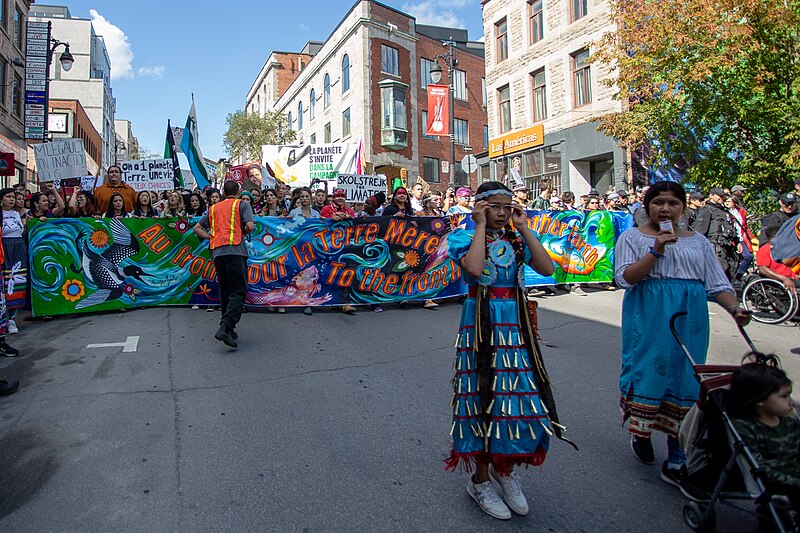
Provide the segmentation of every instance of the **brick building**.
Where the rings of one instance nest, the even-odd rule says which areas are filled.
[[[54,140],[69,138],[82,139],[86,156],[88,173],[94,175],[98,175],[102,158],[102,139],[79,100],[51,99],[49,101],[49,130]]]
[[[26,142],[24,138],[24,98],[25,80],[24,64],[26,53],[26,37],[25,33],[30,5],[29,0],[16,0],[12,1],[2,0],[0,4],[0,152],[14,154],[16,175],[2,178],[1,182],[3,186],[30,181],[30,175],[25,173],[28,155]]]
[[[456,130],[456,162],[469,152],[483,150],[487,140],[486,117],[483,97],[483,43],[469,42],[466,30],[417,25],[413,17],[375,1],[359,0],[351,8],[325,42],[311,42],[298,54],[273,51],[248,93],[245,108],[249,112],[278,111],[287,115],[292,129],[296,131],[298,145],[363,140],[368,172],[385,174],[391,183],[404,169],[412,183],[419,174],[438,190],[446,189],[449,177],[443,170],[443,163],[449,159],[449,138],[424,138],[424,120],[427,113],[426,85],[432,82],[429,73],[436,56],[446,51],[441,42],[451,38],[457,42],[458,65],[455,106]],[[466,184],[469,180],[464,172],[458,172],[456,183]],[[477,174],[471,174],[469,181],[473,188],[477,186]],[[445,72],[441,83],[447,83],[447,66],[441,63]]]
[[[486,52],[486,82],[489,135],[489,162],[481,167],[481,179],[507,179],[509,168],[515,165],[532,188],[537,191],[539,179],[552,178],[557,191],[571,190],[577,195],[586,193],[593,187],[602,193],[610,188],[625,188],[629,171],[628,154],[611,138],[597,131],[593,119],[611,112],[621,111],[621,102],[612,99],[615,90],[603,82],[616,76],[607,66],[589,62],[595,41],[614,29],[609,16],[609,2],[605,0],[483,0],[483,18]]]

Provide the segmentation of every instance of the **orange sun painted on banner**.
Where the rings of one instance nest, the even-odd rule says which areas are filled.
[[[90,237],[90,241],[93,246],[97,248],[103,248],[107,246],[109,242],[109,236],[107,232],[103,230],[98,229],[93,232]]]

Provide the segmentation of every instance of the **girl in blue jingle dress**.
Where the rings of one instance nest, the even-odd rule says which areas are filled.
[[[486,182],[478,188],[472,213],[475,232],[458,229],[449,236],[449,255],[461,266],[468,289],[468,297],[463,306],[456,347],[452,427],[453,449],[446,462],[448,469],[454,470],[460,465],[469,471],[476,469],[467,486],[468,493],[488,515],[501,519],[511,518],[510,509],[521,516],[528,513],[528,505],[520,487],[515,466],[521,464],[540,465],[544,460],[552,433],[560,437],[563,427],[559,425],[547,374],[544,368],[526,303],[523,266],[527,264],[546,277],[554,272],[553,261],[527,225],[527,216],[523,207],[512,203],[512,191],[499,182]],[[500,486],[503,500],[495,490],[492,480]]]

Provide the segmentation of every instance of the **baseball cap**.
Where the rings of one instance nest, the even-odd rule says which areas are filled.
[[[743,186],[739,185],[736,185],[731,188],[731,192],[743,192],[747,190],[747,188]]]
[[[528,188],[526,184],[522,183],[521,183],[514,186],[513,191],[517,192],[522,191],[528,191]]]
[[[614,200],[619,199],[620,195],[616,193],[612,193],[607,196],[608,201],[609,200]]]
[[[620,191],[617,191],[618,196],[622,198],[626,198],[628,197],[628,193],[627,192],[623,190],[618,190]]]
[[[690,200],[706,200],[706,196],[701,192],[698,191],[690,193],[690,197],[689,195]]]
[[[711,188],[709,191],[709,196],[713,195],[717,195],[723,197],[726,195],[726,194],[723,188],[715,187],[716,188]]]
[[[781,201],[786,204],[797,203],[798,199],[797,195],[795,193],[789,192],[785,193],[780,196],[780,201]]]

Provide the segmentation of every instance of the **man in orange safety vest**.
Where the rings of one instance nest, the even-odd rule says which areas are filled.
[[[239,200],[240,186],[234,181],[227,181],[223,187],[224,200],[211,206],[208,211],[195,226],[193,231],[200,238],[209,240],[210,253],[215,265],[221,304],[222,317],[215,338],[234,348],[238,346],[238,336],[235,330],[243,312],[247,288],[247,264],[248,252],[244,237],[254,230],[254,216],[250,203]]]

